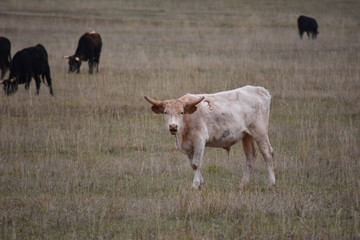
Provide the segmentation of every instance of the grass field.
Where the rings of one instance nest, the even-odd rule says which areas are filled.
[[[55,97],[51,97],[48,88],[42,84],[39,97],[35,95],[35,81],[27,92],[21,84],[17,93],[9,97],[0,90],[0,239],[360,239],[360,0],[328,0],[310,1],[280,0],[172,1],[158,0],[112,1],[92,1],[5,0],[0,3],[0,34],[9,38],[12,43],[12,55],[26,47],[42,43],[48,51]],[[266,189],[267,171],[263,160],[259,155],[248,189],[238,190],[246,160],[240,143],[232,148],[229,159],[225,150],[206,148],[203,161],[203,174],[207,185],[200,191],[190,191],[193,175],[187,157],[175,149],[175,140],[164,127],[163,117],[152,113],[144,95],[159,99],[177,98],[187,93],[211,93],[249,85],[261,85],[270,90],[272,97],[269,135],[275,154],[277,184],[273,190]],[[103,40],[103,49],[100,61],[100,73],[89,76],[87,63],[83,63],[80,74],[67,74],[68,62],[61,57],[74,53],[80,36],[85,32],[93,30],[99,32]],[[296,18],[302,14],[315,17],[320,25],[318,40],[299,39]]]

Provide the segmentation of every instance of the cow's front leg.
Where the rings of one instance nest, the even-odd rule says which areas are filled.
[[[191,188],[196,190],[201,188],[203,186],[204,182],[204,181],[203,177],[201,173],[202,159],[204,151],[205,143],[201,144],[199,144],[195,146],[194,147],[194,151],[189,154],[188,155],[189,160],[194,173],[194,177],[193,181],[192,186]]]

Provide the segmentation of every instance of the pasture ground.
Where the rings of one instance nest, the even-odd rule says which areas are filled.
[[[28,92],[21,85],[17,93],[9,97],[0,91],[0,239],[297,239],[353,239],[360,238],[360,42],[360,0],[329,0],[311,1],[280,0],[240,1],[235,0],[215,1],[166,1],[160,0],[110,1],[90,1],[5,0],[0,3],[0,34],[8,37],[12,43],[12,53],[41,42],[48,50],[55,97],[50,96],[48,88],[42,83],[39,96],[35,96],[34,80]],[[249,85],[261,85],[270,90],[272,98],[269,136],[275,153],[277,185],[271,190],[266,189],[267,171],[263,160],[259,154],[249,187],[241,192],[237,188],[241,180],[245,159],[241,144],[233,146],[229,159],[225,150],[207,148],[204,155],[203,172],[206,184],[202,191],[190,191],[193,174],[187,158],[175,149],[175,141],[165,128],[162,116],[153,114],[143,96],[148,95],[157,99],[177,98],[187,93],[211,93]],[[62,57],[74,53],[79,38],[85,31],[98,31],[103,37],[103,49],[100,62],[100,74],[87,75],[87,63],[83,64],[79,75],[67,73],[67,62]],[[320,25],[318,40],[299,39],[295,20],[302,14],[315,17]]]

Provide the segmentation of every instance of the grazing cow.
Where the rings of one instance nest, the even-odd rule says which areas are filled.
[[[11,56],[11,45],[10,40],[4,37],[0,37],[0,63],[1,75],[1,79],[3,79],[7,70],[10,68]]]
[[[69,68],[68,72],[75,72],[79,73],[82,60],[83,61],[88,61],[89,69],[89,74],[93,74],[93,68],[96,66],[97,73],[99,71],[98,67],[102,45],[102,40],[100,34],[93,32],[88,32],[83,34],[79,40],[77,49],[73,56],[65,56],[64,58],[69,60]]]
[[[33,47],[26,48],[17,52],[14,56],[11,64],[9,78],[0,82],[4,85],[4,90],[7,95],[9,95],[16,92],[18,88],[18,84],[25,84],[25,89],[29,89],[30,83],[33,76],[36,83],[36,94],[39,95],[40,83],[41,83],[40,76],[45,84],[44,77],[50,90],[50,94],[53,95],[52,82],[50,75],[50,68],[48,62],[48,55],[46,49],[40,44]]]
[[[268,136],[268,127],[271,96],[267,90],[261,87],[246,86],[234,90],[210,94],[188,94],[178,99],[159,101],[146,96],[145,99],[152,104],[151,110],[157,114],[161,113],[165,114],[166,125],[171,134],[175,136],[177,148],[182,152],[187,155],[194,173],[194,177],[192,185],[193,189],[201,188],[204,182],[202,175],[200,171],[202,164],[202,159],[205,147],[214,147],[223,148],[229,151],[232,145],[242,140],[247,162],[243,177],[239,188],[243,188],[249,183],[251,171],[256,158],[255,141],[267,164],[269,179],[269,187],[275,185],[275,181],[273,157],[273,150],[270,144]]]
[[[297,21],[298,23],[299,34],[301,39],[302,39],[303,34],[305,31],[307,35],[310,40],[310,33],[312,37],[312,39],[316,39],[318,34],[319,34],[318,29],[318,25],[315,19],[313,18],[308,17],[304,16],[300,16]]]

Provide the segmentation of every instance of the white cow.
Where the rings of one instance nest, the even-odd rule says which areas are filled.
[[[245,187],[249,182],[252,168],[256,159],[256,151],[254,142],[256,142],[260,151],[262,154],[267,165],[269,177],[268,185],[271,186],[275,185],[275,181],[273,157],[273,150],[270,144],[268,136],[268,127],[271,97],[268,90],[262,87],[246,86],[234,90],[221,92],[212,94],[188,94],[178,99],[159,101],[146,96],[145,99],[152,104],[152,111],[157,114],[161,113],[165,114],[166,125],[171,134],[175,136],[177,148],[187,155],[194,172],[194,177],[192,185],[192,189],[199,189],[203,185],[204,181],[200,171],[202,164],[202,159],[205,147],[217,147],[229,150],[232,145],[242,140],[247,162],[243,177],[239,188]]]

